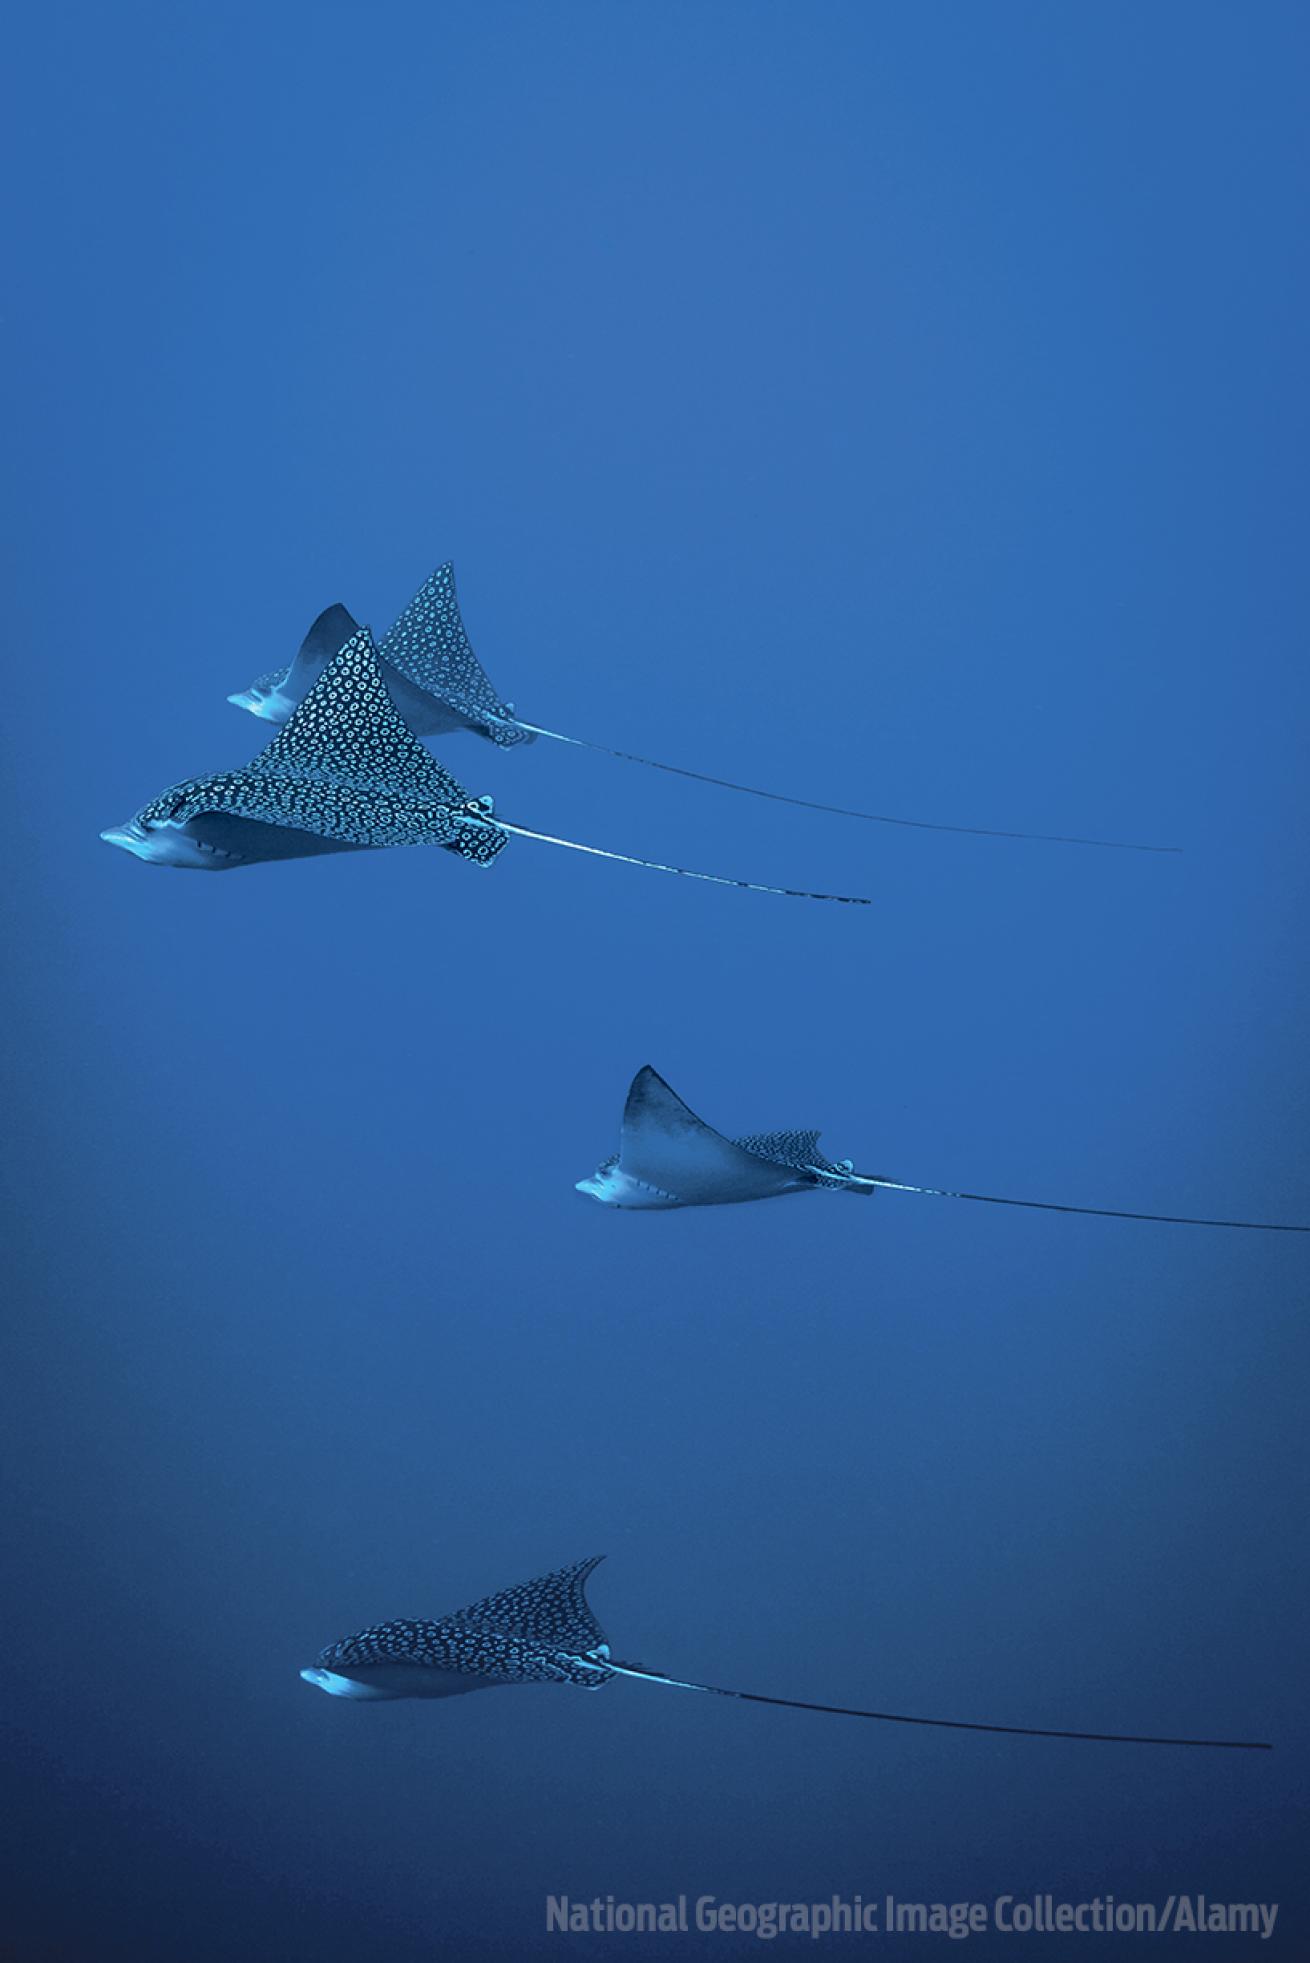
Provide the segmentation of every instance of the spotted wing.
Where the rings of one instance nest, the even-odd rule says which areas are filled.
[[[512,1636],[565,1649],[591,1651],[606,1643],[604,1634],[586,1599],[585,1583],[604,1556],[585,1559],[535,1579],[495,1593],[457,1612],[453,1620],[465,1621]]]
[[[584,1583],[603,1557],[593,1557],[495,1593],[438,1621],[396,1620],[365,1629],[325,1650],[318,1660],[323,1667],[341,1669],[400,1664],[514,1682],[567,1682],[595,1688],[610,1676],[602,1663],[591,1665],[583,1657],[609,1654],[605,1636],[586,1600]]]
[[[503,747],[532,740],[530,733],[515,727],[509,706],[499,697],[472,649],[459,609],[452,564],[446,562],[433,573],[381,642],[380,655],[416,686],[441,700]]]
[[[143,810],[142,819],[181,823],[206,811],[225,811],[267,823],[285,825],[355,845],[375,847],[429,843],[443,845],[464,857],[486,864],[504,848],[508,835],[468,813],[470,794],[412,735],[389,699],[369,630],[361,627],[332,660],[281,731],[245,770],[191,781],[166,792]]]

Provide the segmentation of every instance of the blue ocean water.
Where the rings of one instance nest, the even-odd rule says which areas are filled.
[[[1307,1244],[878,1195],[638,1217],[602,1211],[572,1189],[614,1147],[625,1086],[646,1060],[728,1133],[821,1124],[829,1153],[908,1181],[1169,1212],[1308,1218],[1305,814],[1307,17],[1297,6],[603,4],[241,5],[31,8],[11,25],[5,144],[15,196],[3,324],[10,381],[7,829],[4,1777],[11,1803],[0,1939],[15,1963],[757,1955],[756,1936],[550,1935],[546,1900],[1078,1900],[1279,1902],[1274,1936],[1157,1938],[1175,1956],[1304,1957]],[[455,737],[442,759],[526,826],[743,877],[871,895],[864,911],[733,893],[514,841],[491,871],[412,850],[184,879],[107,851],[96,834],[178,779],[245,763],[267,734],[223,697],[284,660],[330,600],[383,630],[446,556],[479,657],[528,719],[750,783],[917,818],[1180,843],[1178,859],[896,831],[749,800],[544,743],[511,754]],[[905,1731],[618,1684],[377,1707],[325,1700],[296,1675],[324,1643],[383,1616],[437,1615],[507,1583],[604,1551],[590,1594],[618,1654],[672,1673],[788,1696],[1013,1723],[1272,1738],[1273,1755],[1167,1753]],[[771,1954],[1136,1958],[1147,1938],[989,1934],[775,1940]]]

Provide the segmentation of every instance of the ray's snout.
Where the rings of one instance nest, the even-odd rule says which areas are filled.
[[[331,1695],[352,1698],[366,1697],[367,1693],[348,1679],[320,1666],[306,1666],[299,1671],[300,1678],[307,1683]]]
[[[612,1206],[620,1204],[618,1182],[615,1176],[615,1163],[611,1160],[600,1165],[594,1172],[575,1182],[575,1190],[604,1204]]]
[[[148,845],[148,836],[144,827],[134,818],[119,825],[111,826],[99,832],[100,840],[143,857],[144,850]]]
[[[270,700],[267,694],[252,687],[228,695],[226,699],[232,705],[249,712],[265,720],[275,720],[270,711]]]

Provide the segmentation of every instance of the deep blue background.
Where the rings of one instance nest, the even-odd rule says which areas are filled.
[[[884,1197],[649,1217],[603,1213],[571,1188],[614,1145],[625,1084],[646,1059],[728,1131],[822,1123],[828,1150],[897,1177],[1105,1205],[1292,1218],[1310,1215],[1306,1114],[1306,14],[1294,5],[477,5],[34,8],[12,26],[3,142],[18,208],[3,305],[6,374],[17,384],[3,738],[15,797],[6,832],[7,1479],[3,1710],[17,1810],[4,1957],[90,1963],[536,1955],[547,1893],[807,1899],[837,1891],[952,1899],[1011,1891],[1282,1900],[1274,1957],[1304,1956],[1306,1244]],[[243,763],[264,735],[222,698],[291,653],[313,614],[338,598],[381,632],[444,556],[490,675],[531,719],[749,781],[917,817],[1181,842],[1177,859],[898,832],[761,804],[544,744],[509,756],[460,738],[442,756],[510,817],[621,849],[875,897],[861,912],[730,893],[516,843],[489,874],[419,850],[184,880],[107,851],[95,834],[180,777]],[[319,1645],[379,1616],[439,1613],[499,1585],[607,1549],[592,1595],[620,1655],[765,1691],[1007,1721],[1273,1736],[1273,1757],[1145,1753],[873,1728],[622,1685],[376,1708],[332,1704],[296,1679]]]

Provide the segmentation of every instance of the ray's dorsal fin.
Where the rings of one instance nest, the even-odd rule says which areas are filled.
[[[595,1650],[605,1645],[605,1636],[586,1599],[585,1582],[605,1556],[595,1556],[495,1593],[455,1612],[455,1618],[504,1635],[560,1649]]]
[[[384,681],[370,630],[361,626],[332,659],[282,729],[248,767],[255,774],[286,778],[312,777],[355,787],[414,794],[457,809],[471,805],[471,794],[417,741],[393,706]]]
[[[533,740],[533,734],[515,722],[511,708],[499,696],[473,650],[460,613],[452,563],[446,561],[429,578],[381,642],[380,655],[408,680],[462,714],[500,745],[506,747]]]

